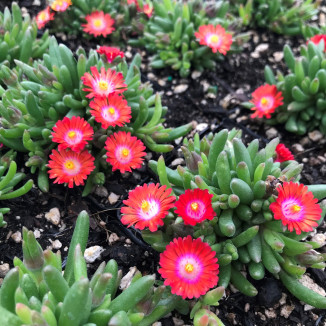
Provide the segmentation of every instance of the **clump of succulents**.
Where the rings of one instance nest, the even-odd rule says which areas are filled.
[[[1,67],[0,76],[8,74],[13,78],[2,79],[8,88],[2,95],[0,110],[2,117],[0,132],[0,141],[6,146],[20,152],[26,152],[30,156],[25,165],[31,168],[32,173],[38,172],[38,185],[43,192],[49,190],[47,166],[51,169],[49,173],[51,178],[55,178],[57,183],[68,183],[69,187],[82,184],[87,177],[87,181],[84,196],[91,191],[93,184],[104,184],[105,177],[102,171],[109,171],[104,157],[113,166],[113,170],[119,169],[122,173],[140,167],[146,153],[144,143],[151,151],[166,152],[172,150],[174,146],[163,144],[184,135],[192,128],[190,124],[173,129],[164,127],[162,123],[167,107],[162,107],[160,96],[154,94],[150,85],[141,83],[139,67],[141,62],[139,54],[135,56],[130,66],[121,58],[122,54],[114,48],[99,49],[98,52],[105,53],[106,58],[101,59],[98,53],[92,49],[88,55],[82,48],[77,51],[77,60],[69,49],[52,38],[50,42],[49,53],[43,56],[43,60],[34,62],[33,67],[16,60],[16,63],[23,73],[19,75],[5,66]],[[51,152],[50,161],[48,166],[48,157]],[[114,151],[118,146],[120,151]],[[58,146],[58,151],[54,149]]]
[[[301,135],[313,130],[318,130],[326,135],[326,99],[325,95],[326,85],[326,68],[325,41],[321,38],[314,37],[307,45],[302,45],[300,49],[301,56],[296,58],[288,45],[284,45],[284,59],[290,71],[286,76],[279,72],[276,77],[269,66],[265,66],[265,77],[266,81],[269,85],[262,86],[253,93],[253,99],[249,107],[256,111],[253,116],[266,117],[270,123],[285,123],[286,130]]]
[[[241,140],[241,132],[235,129],[229,132],[225,129],[200,140],[197,133],[193,140],[186,140],[181,148],[186,162],[186,167],[178,166],[176,170],[166,167],[162,156],[157,162],[150,160],[150,166],[154,172],[158,174],[162,188],[151,184],[136,188],[124,202],[122,222],[127,225],[133,225],[142,231],[143,238],[156,250],[162,252],[160,262],[161,267],[159,271],[174,293],[197,297],[215,284],[226,287],[231,283],[243,293],[249,296],[256,296],[257,290],[240,271],[245,271],[254,279],[261,280],[267,271],[279,278],[291,293],[301,300],[318,308],[326,309],[326,298],[303,286],[298,280],[308,267],[317,268],[325,268],[325,255],[313,250],[321,246],[317,243],[302,240],[321,223],[326,212],[326,208],[317,202],[326,196],[326,185],[305,186],[299,183],[300,175],[303,165],[296,162],[289,150],[275,138],[259,151],[259,142],[256,138],[246,147]],[[215,253],[218,259],[219,272],[215,269]],[[178,275],[173,274],[171,270],[179,270]]]
[[[39,40],[37,37],[37,25],[33,20],[32,22],[29,15],[22,16],[21,10],[15,1],[11,6],[11,11],[7,6],[3,13],[0,11],[0,64],[4,64],[10,66],[14,63],[14,59],[17,59],[23,62],[28,63],[31,59],[40,58],[47,51],[49,42],[48,31],[45,32]]]
[[[155,275],[142,276],[140,272],[136,273],[127,288],[119,294],[119,287],[122,275],[115,260],[111,260],[106,264],[102,262],[92,277],[88,279],[87,267],[83,254],[87,243],[89,228],[89,215],[84,211],[79,214],[69,250],[65,270],[63,271],[60,251],[55,253],[48,249],[44,251],[36,240],[33,232],[23,228],[23,261],[15,256],[14,261],[14,268],[9,271],[3,281],[0,291],[0,325],[20,326],[27,325],[62,326],[66,325],[111,326],[129,326],[133,325],[144,326],[150,325],[170,312],[180,303],[181,298],[168,294],[164,286],[154,287]]]
[[[300,0],[302,1],[290,0],[269,0],[265,1],[259,0],[231,0],[231,7],[235,12],[237,10],[244,26],[255,26],[267,28],[279,34],[292,35],[300,34],[302,25],[317,14],[320,1],[314,1],[316,2]]]
[[[0,156],[0,200],[6,200],[16,198],[22,196],[28,192],[32,188],[33,184],[33,180],[28,180],[25,184],[14,190],[14,187],[27,177],[25,174],[17,171],[17,165],[15,161],[16,153],[11,150],[5,154]],[[11,209],[4,207],[0,207],[0,227],[6,226],[7,223],[3,220],[3,215],[9,212]]]
[[[154,14],[147,23],[142,37],[137,40],[130,40],[130,44],[144,47],[155,55],[151,58],[151,66],[154,68],[163,68],[169,66],[178,71],[182,77],[187,77],[192,69],[196,69],[201,71],[206,68],[212,70],[215,66],[217,60],[221,60],[229,51],[239,50],[239,45],[247,38],[245,34],[239,35],[233,35],[231,23],[233,21],[228,19],[228,3],[219,1],[214,5],[209,6],[198,1],[190,1],[186,2],[169,0],[163,1],[153,1]]]

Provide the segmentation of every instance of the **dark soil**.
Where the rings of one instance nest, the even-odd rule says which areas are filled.
[[[11,212],[5,216],[8,226],[0,230],[0,264],[9,263],[12,267],[12,261],[15,256],[22,257],[21,243],[15,243],[10,236],[15,232],[21,231],[22,225],[33,231],[40,231],[40,242],[43,248],[51,245],[51,241],[58,239],[62,244],[61,252],[64,260],[67,254],[67,249],[78,213],[85,208],[90,213],[91,219],[91,226],[88,246],[99,245],[105,249],[102,255],[103,260],[115,259],[125,275],[129,268],[135,266],[145,274],[156,273],[158,255],[141,241],[137,232],[123,227],[117,216],[117,212],[129,190],[133,189],[136,185],[156,179],[148,170],[145,163],[142,169],[124,176],[114,172],[105,186],[109,194],[113,192],[121,197],[114,205],[110,205],[106,197],[101,197],[95,194],[82,199],[80,188],[68,189],[61,186],[51,186],[51,191],[45,195],[35,188],[28,194],[20,198],[5,202],[5,206],[11,207]],[[195,78],[180,79],[176,72],[168,69],[154,71],[148,66],[149,56],[141,50],[127,48],[130,53],[140,52],[143,58],[142,79],[151,82],[155,91],[163,93],[162,98],[163,102],[169,109],[166,119],[167,126],[176,126],[193,121],[207,127],[231,128],[235,127],[242,128],[245,140],[249,141],[255,137],[260,138],[262,144],[267,142],[266,131],[271,128],[250,117],[250,112],[239,108],[239,103],[247,99],[253,90],[264,83],[263,69],[267,62],[275,70],[285,71],[285,67],[282,61],[276,62],[273,53],[282,51],[284,44],[299,46],[305,40],[298,38],[288,38],[265,31],[253,32],[253,37],[242,53],[228,57],[215,71],[205,72]],[[308,326],[326,325],[325,310],[304,311],[304,306],[284,289],[280,282],[271,277],[267,277],[261,282],[253,281],[260,294],[256,297],[252,298],[226,290],[226,299],[222,299],[216,313],[226,325],[261,326],[269,325]],[[326,173],[325,164],[321,157],[325,158],[325,143],[311,141],[308,137],[303,144],[299,137],[288,133],[280,126],[276,126],[277,135],[285,145],[294,150],[293,145],[301,142],[304,148],[303,152],[294,152],[296,160],[305,163],[301,181],[306,184],[326,183]],[[74,50],[80,45],[88,49],[97,47],[97,41],[59,34],[58,38]],[[44,218],[44,213],[57,206],[61,214],[61,224],[55,227]],[[279,302],[283,292],[287,294],[286,303],[294,306],[294,310],[287,319],[280,315],[281,307]],[[40,1],[40,6],[33,5],[31,0],[16,1],[26,8],[32,16],[45,7],[45,0]],[[321,286],[326,287],[326,273],[317,269],[316,273],[310,270],[311,275]],[[251,54],[260,43],[268,43],[268,49],[260,54],[259,58],[253,58]],[[174,87],[182,84],[188,85],[187,91],[175,95]],[[214,96],[206,91],[207,84],[218,90]],[[170,317],[162,320],[164,326],[175,324]],[[0,11],[12,2],[4,0],[0,2]],[[177,156],[176,151],[166,156],[169,163]],[[100,262],[88,265],[91,275]],[[116,233],[120,239],[112,242],[109,238],[112,233]],[[175,313],[174,317],[179,318],[190,325],[191,321]],[[325,233],[325,223],[320,230]]]

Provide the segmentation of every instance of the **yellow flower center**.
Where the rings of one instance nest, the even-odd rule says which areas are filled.
[[[115,109],[113,107],[109,107],[108,110],[108,111],[112,116],[115,112]]]
[[[143,200],[141,204],[141,208],[143,212],[147,212],[149,210],[150,206],[150,205],[147,200]]]
[[[75,168],[75,165],[73,161],[69,160],[64,163],[64,164],[67,169],[71,170]]]
[[[212,35],[210,39],[212,43],[217,43],[219,40],[219,36],[215,35]]]
[[[122,156],[127,157],[129,155],[130,151],[128,149],[124,148],[121,152]]]
[[[193,272],[194,268],[194,267],[191,263],[187,263],[185,266],[185,270],[188,274],[189,273]]]
[[[45,12],[41,12],[39,15],[40,20],[46,20],[47,18],[47,13]]]
[[[295,213],[300,212],[301,211],[301,207],[298,205],[293,205],[291,208],[292,212]]]
[[[69,131],[71,132],[67,132],[69,133],[67,134],[69,138],[75,138],[76,134],[76,132],[74,131]]]
[[[99,81],[98,85],[99,87],[102,91],[106,91],[108,88],[108,83],[105,81]]]
[[[199,207],[198,203],[194,202],[191,204],[191,208],[193,211],[197,211]]]
[[[267,105],[268,103],[269,102],[267,98],[263,97],[261,100],[261,104],[263,105]]]
[[[100,19],[95,19],[94,22],[94,26],[98,28],[102,27],[103,23],[104,22]]]

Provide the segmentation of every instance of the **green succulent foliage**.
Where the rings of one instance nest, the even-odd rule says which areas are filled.
[[[312,23],[310,24],[302,24],[301,28],[301,32],[305,39],[308,39],[314,36],[315,35],[322,35],[326,34],[326,26],[313,24]]]
[[[274,123],[285,123],[286,130],[301,135],[313,130],[318,130],[326,135],[326,58],[324,50],[324,43],[323,41],[316,45],[310,41],[308,46],[302,45],[300,49],[301,57],[295,57],[291,49],[288,45],[284,45],[284,59],[286,64],[289,69],[289,73],[285,76],[279,72],[276,78],[269,66],[265,66],[265,79],[268,84],[275,84],[282,93],[284,98],[284,105],[277,109],[276,116],[269,122]]]
[[[39,58],[47,51],[49,42],[48,32],[47,30],[39,40],[37,37],[37,25],[35,21],[32,21],[29,15],[24,15],[24,19],[21,10],[15,1],[11,6],[11,11],[7,6],[3,13],[0,11],[0,64],[4,64],[11,67],[14,63],[14,59],[17,59],[23,62],[28,63],[32,59]]]
[[[256,26],[270,29],[274,32],[287,35],[296,35],[301,34],[301,26],[318,13],[318,8],[320,1],[305,0],[307,1],[286,0],[231,0],[231,7],[232,11],[237,12],[242,20],[243,25],[252,27]]]
[[[202,3],[201,1],[193,0],[187,2],[167,0],[161,1],[153,0],[154,14],[146,25],[143,36],[136,40],[130,40],[129,44],[136,46],[142,46],[154,54],[151,60],[151,67],[158,69],[170,66],[173,69],[179,71],[181,77],[187,77],[192,69],[201,71],[204,69],[213,69],[216,64],[216,60],[223,60],[223,55],[216,53],[214,54],[209,47],[200,45],[194,34],[201,25],[211,24],[215,25],[219,24],[225,28],[228,32],[232,32],[236,24],[230,15],[228,15],[228,3],[221,1],[209,6]],[[233,35],[233,43],[230,51],[239,51],[239,46],[250,37],[246,34]]]
[[[103,130],[89,113],[89,101],[85,96],[81,79],[85,72],[92,66],[111,68],[122,73],[128,86],[128,90],[124,92],[124,96],[132,110],[132,122],[119,130],[129,131],[134,135],[141,139],[150,150],[160,152],[167,152],[172,150],[174,146],[164,144],[188,133],[192,128],[190,124],[173,129],[166,129],[162,124],[168,108],[162,107],[160,95],[154,93],[149,83],[142,84],[139,67],[141,63],[140,55],[136,55],[130,65],[123,60],[116,64],[109,64],[101,60],[96,50],[91,50],[88,55],[81,47],[77,52],[77,60],[69,49],[63,44],[58,45],[56,39],[52,36],[49,47],[49,54],[44,54],[43,60],[35,61],[32,67],[20,61],[16,61],[17,67],[24,73],[18,75],[7,67],[3,65],[0,70],[0,79],[5,82],[8,89],[3,93],[0,103],[0,113],[2,117],[0,132],[0,141],[6,146],[20,152],[26,152],[30,156],[25,165],[30,167],[32,173],[38,172],[38,185],[42,191],[48,191],[49,185],[47,170],[48,155],[57,145],[51,141],[51,131],[56,122],[64,117],[80,116],[85,118],[92,126],[97,136],[89,148],[95,159],[96,168],[88,179],[84,192],[84,196],[90,192],[94,183],[103,182],[100,170],[108,171],[108,165],[103,157],[105,153],[104,144],[108,135],[112,134],[113,129]],[[14,78],[7,78],[7,76],[14,76]]]
[[[32,188],[33,184],[33,180],[29,180],[22,186],[15,190],[14,191],[14,187],[19,183],[26,178],[26,174],[17,171],[17,166],[15,161],[16,153],[11,150],[5,154],[0,156],[0,200],[4,200],[16,198],[22,196],[28,192]],[[3,220],[3,214],[9,213],[10,209],[9,208],[1,207],[0,210],[0,227],[6,226],[7,223]]]
[[[273,160],[278,139],[273,140],[260,150],[258,139],[254,140],[246,147],[241,140],[241,132],[235,129],[229,132],[225,129],[200,141],[198,134],[190,141],[186,141],[182,149],[187,167],[178,166],[177,171],[166,167],[162,157],[156,162],[150,160],[150,166],[154,172],[158,174],[161,184],[172,188],[175,195],[180,195],[187,189],[207,189],[212,196],[212,205],[218,217],[210,221],[205,221],[193,227],[184,226],[180,217],[176,217],[170,212],[166,218],[164,228],[156,232],[143,231],[143,238],[158,251],[163,251],[168,243],[175,237],[191,234],[196,238],[201,236],[216,252],[220,267],[219,286],[227,287],[230,282],[243,293],[249,296],[255,296],[257,292],[256,288],[244,277],[240,270],[245,269],[252,278],[258,280],[263,279],[266,270],[282,281],[289,291],[301,300],[319,308],[326,309],[326,298],[302,286],[297,279],[305,272],[307,267],[324,268],[326,256],[313,250],[320,246],[315,242],[300,241],[309,234],[304,232],[298,235],[283,228],[281,221],[274,220],[269,205],[275,200],[277,184],[286,181],[298,182],[303,166],[295,161],[289,161],[281,164]],[[326,198],[326,185],[315,185],[308,187],[317,199]],[[323,207],[323,213],[319,223],[321,223],[326,212],[326,207]]]
[[[115,21],[114,25],[115,29],[108,37],[112,42],[116,43],[127,38],[130,33],[137,33],[143,29],[143,24],[145,24],[147,20],[145,15],[137,13],[136,7],[128,5],[126,0],[121,1],[111,0],[73,0],[71,6],[64,12],[56,13],[55,22],[52,26],[53,31],[61,31],[70,34],[81,34],[83,31],[82,24],[86,23],[85,17],[95,11],[102,11],[106,14],[108,13]],[[94,37],[90,35],[89,37]]]
[[[140,272],[136,273],[127,289],[117,295],[122,275],[115,260],[111,260],[106,264],[102,262],[92,277],[88,280],[86,262],[83,255],[87,243],[89,228],[89,215],[84,211],[79,214],[69,250],[66,268],[62,272],[62,262],[60,252],[54,253],[50,250],[43,251],[40,245],[36,240],[32,231],[23,228],[23,261],[16,257],[14,261],[14,268],[7,273],[0,290],[0,325],[20,326],[19,325],[68,326],[107,326],[130,325],[146,326],[151,324],[173,310],[181,299],[173,295],[168,296],[164,286],[154,287],[155,275],[142,276]]]

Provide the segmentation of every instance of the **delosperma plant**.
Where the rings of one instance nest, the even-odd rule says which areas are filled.
[[[186,2],[169,0],[161,1],[153,0],[154,13],[145,27],[143,37],[136,40],[129,40],[131,45],[143,46],[154,55],[151,60],[151,67],[158,68],[171,67],[179,72],[182,77],[188,76],[191,70],[195,69],[201,71],[206,68],[211,69],[215,67],[217,60],[221,60],[227,52],[236,50],[244,41],[247,38],[245,34],[241,35],[234,35],[231,25],[232,21],[225,18],[228,10],[228,4],[225,2],[218,2],[213,8],[197,1],[190,1]],[[211,12],[211,17],[207,14],[205,9]]]
[[[26,174],[17,171],[17,165],[15,161],[16,153],[11,150],[5,154],[0,156],[0,201],[5,200],[16,198],[22,196],[28,192],[32,188],[33,184],[33,180],[28,180],[25,184],[14,190],[14,187],[19,183],[26,178]],[[10,209],[5,207],[0,206],[0,227],[6,226],[7,223],[3,220],[3,214],[9,213]]]
[[[13,2],[10,9],[6,7],[3,13],[0,11],[0,24],[1,28],[0,37],[0,64],[5,64],[9,66],[14,65],[14,58],[27,63],[32,59],[39,58],[47,51],[49,42],[48,31],[45,32],[39,40],[37,37],[37,24],[33,21],[31,19],[29,15],[22,15],[21,9],[19,7],[16,2]]]
[[[253,27],[254,26],[262,27],[270,29],[274,32],[286,35],[296,35],[300,34],[302,25],[314,16],[318,11],[317,9],[319,5],[320,1],[306,1],[284,0],[231,0],[231,8],[235,11],[237,11],[244,25]]]
[[[188,124],[174,129],[163,127],[164,118],[167,108],[162,106],[160,96],[154,94],[150,85],[141,83],[140,74],[140,56],[136,55],[128,67],[120,52],[113,48],[105,48],[102,57],[93,49],[88,54],[82,49],[78,50],[76,60],[73,54],[66,46],[57,44],[55,38],[50,39],[49,54],[44,54],[43,59],[30,66],[20,61],[16,61],[17,66],[24,74],[19,74],[5,66],[1,67],[0,76],[7,74],[14,77],[3,80],[7,87],[0,102],[0,111],[2,116],[0,132],[0,141],[6,146],[20,152],[26,152],[30,156],[25,165],[30,167],[32,173],[38,172],[38,185],[43,192],[49,190],[48,175],[59,183],[67,183],[69,187],[82,184],[87,179],[84,196],[90,192],[94,184],[103,184],[105,180],[104,171],[109,172],[109,166],[104,160],[111,164],[114,170],[118,169],[123,172],[140,167],[145,155],[145,146],[153,151],[164,152],[173,150],[173,145],[164,144],[188,133],[192,127]]]
[[[280,72],[275,76],[269,66],[265,66],[265,77],[267,84],[258,88],[252,95],[251,103],[243,104],[256,112],[251,117],[267,118],[268,123],[274,124],[281,123],[285,123],[285,129],[296,134],[302,135],[314,130],[318,130],[326,135],[326,99],[325,95],[326,85],[326,67],[325,42],[322,36],[312,38],[307,45],[302,45],[300,49],[301,57],[295,57],[291,49],[288,45],[284,45],[284,59],[286,64],[289,69],[289,73],[284,75]]]
[[[24,325],[65,326],[132,326],[148,326],[169,313],[182,302],[180,297],[168,293],[164,286],[154,286],[155,280],[155,275],[142,276],[140,272],[136,273],[127,288],[120,293],[119,288],[122,275],[115,260],[110,260],[106,265],[103,261],[90,279],[88,278],[87,267],[83,254],[87,244],[89,228],[89,215],[84,211],[79,214],[68,252],[67,262],[63,272],[60,250],[56,253],[48,249],[44,251],[36,240],[33,232],[23,228],[23,261],[17,257],[14,258],[14,268],[9,271],[3,281],[0,291],[0,325],[16,326]],[[206,300],[207,304],[213,303],[212,294]],[[202,309],[196,318],[201,318],[205,313]],[[207,310],[206,316],[213,318]]]
[[[235,129],[229,132],[225,129],[200,140],[197,133],[193,140],[186,140],[181,148],[186,162],[186,167],[179,166],[176,170],[166,167],[162,156],[157,162],[150,160],[150,166],[154,172],[158,174],[161,185],[146,185],[136,188],[124,202],[121,221],[125,224],[142,230],[142,236],[155,250],[162,252],[160,262],[161,267],[159,271],[165,279],[165,284],[170,285],[173,293],[190,297],[197,297],[215,285],[226,287],[231,283],[240,291],[249,296],[256,296],[257,290],[240,271],[246,271],[254,280],[262,280],[266,271],[281,279],[286,288],[299,299],[318,308],[326,309],[326,298],[303,286],[298,280],[305,272],[307,267],[316,268],[325,268],[325,255],[313,250],[321,246],[317,243],[303,240],[321,223],[326,212],[326,207],[318,204],[318,200],[326,197],[326,185],[305,186],[299,183],[300,175],[303,165],[296,162],[290,151],[275,138],[259,151],[259,142],[256,138],[246,146],[241,139],[241,132]],[[219,272],[214,268],[214,255],[208,250],[209,246],[218,258]]]

